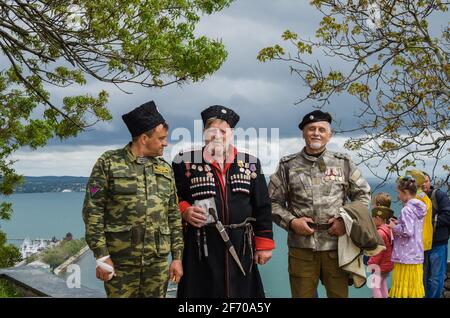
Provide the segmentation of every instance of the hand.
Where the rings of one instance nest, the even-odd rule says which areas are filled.
[[[291,229],[297,234],[300,235],[305,235],[303,236],[311,235],[314,233],[314,229],[310,228],[307,223],[310,222],[310,223],[314,223],[314,222],[311,218],[307,217],[299,217],[301,218],[294,219],[290,224]]]
[[[272,255],[272,250],[262,250],[258,251],[255,251],[254,258],[254,262],[260,265],[264,265],[265,264],[271,259]]]
[[[177,284],[178,284],[180,280],[183,275],[182,261],[180,260],[173,260],[170,265],[169,270],[169,280],[174,283]]]
[[[114,273],[113,277],[114,276],[116,276],[114,269],[114,265],[111,259],[112,258],[108,258],[103,262],[111,266],[113,270],[111,271],[105,269],[100,266],[96,266],[96,277],[101,280],[105,282],[110,281],[108,280],[112,279],[111,273]]]
[[[199,228],[203,226],[206,220],[206,211],[203,209],[199,207],[195,206],[191,206],[186,209],[182,215],[182,218],[190,224],[194,226]]]
[[[332,223],[332,226],[328,229],[328,233],[331,235],[336,236],[341,236],[345,234],[346,232],[344,221],[343,222],[342,218],[330,218],[328,222],[329,224]]]
[[[396,219],[392,218],[390,220],[389,218],[389,223],[388,225],[391,229],[395,227],[398,223],[398,221]]]

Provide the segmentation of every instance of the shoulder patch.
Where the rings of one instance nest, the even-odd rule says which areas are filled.
[[[362,175],[360,170],[358,169],[356,169],[351,176],[350,179],[351,180],[355,183],[359,180]]]
[[[93,185],[89,188],[89,191],[91,195],[91,197],[94,197],[96,193],[100,190],[99,186],[98,188],[95,184]]]

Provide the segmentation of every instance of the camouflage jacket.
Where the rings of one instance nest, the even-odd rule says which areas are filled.
[[[109,254],[113,262],[123,265],[147,265],[151,263],[151,258],[156,256],[165,257],[171,252],[173,259],[181,259],[183,248],[183,242],[181,220],[178,206],[174,176],[170,165],[160,157],[149,157],[147,162],[139,163],[137,159],[132,153],[129,144],[125,148],[105,152],[97,161],[93,169],[87,185],[83,209],[83,216],[86,232],[86,241],[97,259]]]
[[[313,219],[315,223],[327,223],[330,218],[338,215],[339,208],[345,204],[347,200],[358,201],[368,204],[370,200],[370,188],[367,182],[362,178],[360,170],[354,165],[348,155],[326,150],[320,157],[308,156],[304,150],[298,153],[284,157],[280,161],[275,174],[271,176],[269,187],[269,193],[272,203],[272,213],[274,222],[288,232],[288,247],[309,248],[318,251],[337,250],[337,237],[329,235],[326,230],[315,231],[313,235],[307,236],[300,236],[290,230],[290,222],[295,218],[307,216]]]

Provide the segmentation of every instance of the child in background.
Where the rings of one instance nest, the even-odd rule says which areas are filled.
[[[392,252],[392,233],[390,227],[385,223],[393,217],[393,212],[391,208],[391,199],[388,193],[380,193],[375,196],[372,205],[372,217],[377,228],[378,233],[383,240],[386,248],[383,252],[369,258],[368,265],[378,265],[380,277],[379,286],[373,286],[372,288],[373,298],[388,298],[388,290],[386,281],[389,274],[392,270],[394,265],[391,260]]]
[[[409,175],[416,180],[416,184],[418,188],[417,195],[416,193],[416,198],[426,204],[427,209],[427,213],[424,219],[423,236],[423,243],[425,252],[431,250],[432,246],[433,235],[432,212],[432,204],[431,200],[428,196],[422,189],[422,187],[425,181],[425,176],[422,171],[418,170],[413,170],[409,171],[406,171],[406,175]]]
[[[391,219],[389,225],[393,229],[394,241],[392,259],[394,266],[392,280],[392,287],[389,294],[391,298],[424,298],[423,271],[423,262],[424,258],[423,243],[423,228],[424,218],[426,214],[426,205],[421,201],[415,198],[417,191],[417,185],[415,179],[409,176],[399,178],[397,182],[397,190],[399,198],[404,204],[398,221]]]

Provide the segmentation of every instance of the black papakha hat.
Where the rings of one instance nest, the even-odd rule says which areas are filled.
[[[238,122],[240,118],[232,109],[222,106],[218,105],[214,105],[207,108],[201,112],[201,116],[203,121],[204,126],[205,125],[208,119],[213,118],[221,119],[227,122],[231,128],[234,128],[235,126]]]
[[[158,111],[156,105],[153,100],[148,102],[143,104],[126,114],[122,115],[122,118],[131,134],[133,138],[134,137],[138,136],[145,132],[149,131],[160,124],[165,123],[165,121],[161,114]]]
[[[304,126],[310,123],[315,122],[326,121],[330,123],[331,125],[332,119],[331,115],[327,112],[323,112],[319,110],[314,110],[304,116],[302,121],[301,121],[298,126],[302,131],[304,127]]]

